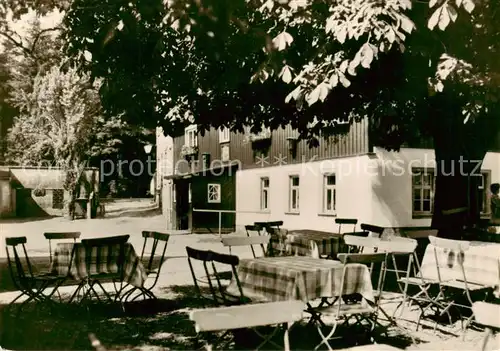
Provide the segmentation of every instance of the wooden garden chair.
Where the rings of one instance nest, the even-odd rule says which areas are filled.
[[[222,238],[222,242],[225,247],[229,247],[229,254],[231,254],[231,248],[235,246],[250,246],[254,258],[258,257],[255,252],[253,245],[260,245],[262,252],[262,256],[266,256],[269,246],[271,235],[262,235],[260,236],[249,236],[245,237],[239,236],[229,236]]]
[[[143,231],[142,236],[144,239],[141,254],[141,262],[146,263],[146,267],[145,267],[148,278],[154,278],[154,281],[149,286],[133,287],[122,295],[122,301],[126,301],[131,297],[133,293],[139,290],[139,293],[129,301],[133,301],[142,295],[145,298],[157,299],[152,290],[157,284],[164,261],[170,235],[169,234],[152,231]],[[148,247],[150,251],[148,256],[145,252]]]
[[[292,300],[288,301],[272,302],[226,307],[211,308],[195,310],[190,313],[190,320],[194,321],[196,333],[209,332],[225,331],[224,336],[228,331],[247,328],[252,330],[260,337],[264,339],[261,344],[257,346],[256,350],[260,349],[267,344],[271,344],[275,347],[282,348],[270,339],[281,329],[280,326],[284,326],[284,351],[290,351],[289,334],[289,330],[293,323],[302,319],[303,313],[304,303],[300,301]],[[278,325],[270,335],[264,336],[256,327]],[[218,344],[222,337],[219,337],[211,343],[206,345],[206,350],[212,350],[213,344]]]
[[[53,255],[52,244],[52,240],[73,240],[73,243],[76,243],[76,240],[80,238],[81,234],[81,232],[46,232],[45,231],[44,236],[49,242],[49,251],[50,263],[52,264]]]
[[[20,293],[15,299],[11,301],[9,305],[11,305],[24,296],[28,298],[21,304],[21,308],[27,303],[31,301],[45,302],[50,301],[52,296],[63,283],[68,279],[72,260],[71,260],[66,274],[61,275],[56,273],[48,272],[36,272],[34,267],[31,262],[26,249],[27,237],[7,237],[5,240],[9,271],[14,284]],[[46,296],[43,291],[52,287],[52,291]],[[71,255],[74,256],[74,248]]]
[[[188,261],[196,293],[201,300],[204,306],[220,306],[220,301],[217,297],[217,284],[214,280],[215,278],[212,266],[212,260],[213,252],[209,250],[201,250],[192,248],[187,245],[186,249]],[[196,265],[196,261],[203,269],[204,276],[200,276],[199,269],[195,269]],[[209,294],[205,293],[202,289],[208,287],[209,291]]]
[[[320,306],[309,311],[317,314],[311,318],[316,322],[317,329],[323,341],[314,348],[315,351],[325,343],[329,350],[333,350],[329,342],[332,338],[339,324],[348,324],[353,316],[356,320],[355,325],[360,325],[363,320],[369,321],[371,325],[370,332],[374,330],[375,326],[380,324],[377,319],[379,310],[380,298],[371,303],[361,296],[361,300],[354,302],[347,302],[342,298],[337,298],[335,303],[326,307]],[[372,253],[368,254],[362,253],[360,254],[339,254],[338,258],[344,265],[341,282],[340,292],[340,296],[344,297],[345,293],[347,274],[347,270],[350,264],[364,264],[370,266],[377,264],[381,264],[377,279],[376,295],[381,295],[385,279],[385,270],[387,259],[387,253]],[[325,325],[320,320],[320,315],[327,315],[334,318],[334,323],[329,333],[326,336],[321,328]],[[374,270],[370,271],[373,275]]]
[[[215,279],[215,283],[213,283],[216,297],[216,301],[218,305],[231,306],[240,304],[249,303],[250,299],[245,296],[242,289],[237,270],[239,264],[239,260],[238,256],[219,253],[215,252],[211,252],[210,258]],[[226,272],[231,274],[231,278],[234,279],[238,288],[238,295],[234,295],[228,292],[227,291],[227,285],[222,284],[223,275],[221,273],[221,266],[230,267],[230,270]]]
[[[479,295],[481,292],[482,300],[486,299],[488,292],[494,287],[494,283],[490,286],[470,282],[467,278],[463,262],[464,255],[469,248],[469,242],[435,237],[430,235],[429,240],[434,247],[434,253],[438,278],[438,283],[443,296],[443,303],[445,307],[440,313],[440,317],[446,312],[451,325],[451,316],[449,312],[453,307],[462,317],[461,309],[468,309],[472,314],[466,318],[465,327],[461,317],[462,326],[462,330],[465,330],[471,322],[474,316],[472,312],[473,301],[472,294]],[[444,249],[454,253],[456,255],[458,264],[460,269],[460,277],[451,279],[442,276],[442,269],[448,267],[448,262],[440,258],[437,251],[438,248]]]
[[[342,231],[342,225],[353,225],[353,232],[357,231],[356,230],[356,226],[358,222],[358,220],[353,218],[336,218],[335,221],[335,223],[339,225],[339,234],[343,234]]]
[[[86,298],[90,298],[92,293],[96,297],[98,301],[102,301],[99,296],[94,287],[99,286],[108,300],[109,301],[113,301],[110,295],[105,289],[102,284],[103,281],[112,281],[116,291],[115,300],[118,300],[124,288],[123,284],[125,273],[125,246],[129,239],[130,235],[121,235],[117,236],[91,239],[85,239],[81,240],[81,243],[85,249],[86,254],[85,261],[88,276],[85,282],[85,284],[88,289],[83,295],[82,300]],[[118,247],[118,253],[113,255],[117,262],[111,262],[117,265],[117,272],[97,272],[93,273],[93,267],[97,264],[96,259],[93,254],[94,252],[98,253],[103,250],[108,250],[113,247]],[[116,282],[120,282],[120,288],[116,288]],[[99,257],[99,259],[109,259],[106,257]]]
[[[481,302],[474,302],[472,306],[472,310],[475,317],[475,322],[485,327],[485,335],[482,344],[481,351],[485,351],[488,344],[489,339],[496,333],[500,332],[500,305],[491,303]]]
[[[360,226],[362,231],[366,231],[370,232],[370,235],[368,236],[377,237],[381,237],[385,229],[384,227],[363,223]]]

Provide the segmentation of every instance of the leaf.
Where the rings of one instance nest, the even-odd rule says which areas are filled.
[[[306,100],[309,106],[314,105],[312,104],[316,103],[320,96],[321,90],[321,85],[319,85],[307,96]]]
[[[289,103],[292,98],[295,100],[299,97],[302,91],[302,87],[301,86],[297,86],[291,93],[289,93],[285,99],[285,103]]]
[[[345,76],[346,75],[341,74],[340,76],[339,74],[339,78],[342,85],[347,88],[348,87],[352,84],[351,83]]]
[[[430,0],[429,5],[430,8],[434,7],[437,3],[437,0]]]
[[[84,52],[84,57],[87,62],[91,62],[92,60],[92,53],[86,50]]]
[[[428,22],[428,28],[431,30],[433,30],[437,24],[439,20],[440,14],[442,10],[442,7],[440,7],[433,13]]]
[[[339,77],[338,77],[337,73],[333,73],[330,78],[329,82],[332,88],[337,86],[339,81]]]
[[[330,33],[334,29],[335,25],[335,21],[333,16],[332,16],[328,18],[326,22],[325,31],[326,33]]]
[[[349,61],[347,60],[345,60],[340,64],[339,69],[342,73],[345,73],[348,67],[349,63]]]
[[[457,7],[460,7],[462,4],[462,0],[456,0],[455,2]]]
[[[440,80],[435,86],[435,90],[439,92],[442,92],[444,88],[444,86],[442,82]]]
[[[390,43],[393,43],[395,40],[395,33],[393,29],[391,28],[389,28],[386,34],[386,37]]]
[[[415,27],[414,23],[407,17],[405,16],[404,15],[401,19],[401,28],[406,32],[410,34]]]
[[[324,101],[328,95],[330,89],[329,88],[328,84],[327,84],[324,82],[319,85],[320,89],[319,99],[323,102],[325,102]]]
[[[474,10],[475,6],[473,0],[463,0],[463,6],[466,11],[470,13]]]
[[[439,19],[439,23],[438,25],[440,29],[444,31],[449,24],[450,22],[450,14],[448,10],[448,9],[443,6],[441,12],[441,14]]]
[[[365,43],[362,47],[360,51],[361,53],[361,65],[365,68],[369,68],[374,57],[374,53],[372,49],[368,43]]]
[[[290,45],[293,41],[293,37],[288,33],[284,31],[276,36],[272,41],[275,48],[276,48],[280,51],[282,51],[286,49],[286,47]]]
[[[342,45],[345,42],[347,34],[347,28],[344,26],[340,28],[339,29],[336,34],[336,38]]]
[[[290,67],[287,65],[285,65],[280,73],[280,77],[282,77],[282,79],[285,83],[289,84],[292,80],[292,75]]]
[[[458,16],[458,14],[456,10],[453,6],[448,4],[447,7],[447,8],[451,21],[455,22]]]

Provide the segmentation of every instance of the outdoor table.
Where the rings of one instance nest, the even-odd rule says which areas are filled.
[[[468,282],[489,286],[494,286],[500,284],[500,244],[474,241],[471,241],[468,250],[464,252],[463,263],[466,278]],[[443,260],[447,262],[447,267],[440,266],[440,270],[441,280],[463,280],[463,273],[457,260],[459,255],[456,252],[438,247],[436,249],[439,261]],[[434,251],[434,246],[428,243],[421,265],[421,276],[427,279],[439,280]]]
[[[286,252],[293,255],[304,256],[310,256],[315,258],[319,258],[322,256],[327,256],[331,258],[336,259],[338,253],[343,252],[342,234],[314,230],[303,229],[299,230],[293,230],[288,232],[284,243]]]
[[[54,252],[53,260],[51,266],[51,271],[63,275],[67,274],[73,246],[76,245],[75,252],[71,268],[70,275],[74,280],[81,281],[86,279],[91,274],[106,274],[119,272],[117,263],[120,250],[120,244],[100,247],[98,250],[95,246],[91,252],[87,252],[86,247],[80,243],[59,243]],[[129,243],[125,243],[125,250],[124,273],[124,282],[132,285],[136,287],[142,287],[147,277],[146,271],[140,259],[136,253],[133,246]],[[90,273],[88,270],[87,260],[87,255],[91,255]]]
[[[344,265],[338,261],[321,259],[305,256],[286,256],[284,257],[270,257],[240,260],[237,270],[237,273],[244,295],[250,298],[262,299],[268,301],[302,300],[306,303],[319,298],[336,297],[340,296],[341,282]],[[359,293],[369,301],[374,301],[372,284],[368,267],[361,264],[352,264],[347,267],[344,295]],[[238,287],[234,276],[228,288],[228,293],[238,295]]]

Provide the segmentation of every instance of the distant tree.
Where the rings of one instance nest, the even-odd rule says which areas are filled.
[[[65,170],[65,189],[71,193],[71,205],[76,197],[76,187],[88,161],[86,153],[90,147],[89,142],[96,131],[98,118],[101,113],[98,92],[98,83],[90,81],[88,76],[78,74],[76,68],[70,68],[63,72],[57,67],[53,67],[44,75],[38,75],[35,79],[31,92],[13,90],[11,100],[21,113],[14,119],[14,124],[9,132],[7,157],[12,162],[16,162],[22,165],[39,165],[43,162],[51,162]]]
[[[42,143],[32,142],[32,136],[43,137],[42,131],[34,127],[40,125],[32,122],[36,116],[29,115],[27,108],[29,99],[41,99],[40,84],[48,73],[65,75],[69,72],[75,73],[63,52],[64,37],[60,35],[63,28],[60,23],[54,23],[54,27],[42,29],[40,16],[47,14],[48,8],[37,11],[39,6],[45,6],[43,2],[17,2],[18,6],[23,6],[37,14],[33,19],[26,23],[26,33],[19,35],[10,28],[10,24],[3,18],[0,4],[0,46],[4,49],[0,54],[0,79],[3,83],[0,87],[0,113],[2,150],[6,149],[9,138],[8,162],[12,164],[58,164],[51,142],[47,139]],[[135,155],[133,150],[143,150],[144,144],[153,142],[154,138],[149,131],[140,126],[135,126],[125,123],[121,115],[103,116],[98,91],[95,90],[87,104],[94,107],[100,112],[94,116],[92,132],[88,134],[84,144],[84,158],[87,165],[99,167],[102,160],[109,159],[116,161],[121,158],[145,158],[145,155]],[[76,83],[75,89],[84,82],[91,84],[87,75],[77,75],[84,79]],[[9,137],[5,136],[7,129],[11,127],[13,118],[18,116]],[[102,86],[98,83],[87,90],[98,89]],[[54,2],[49,9],[58,9],[54,6],[63,3]],[[131,184],[137,183],[137,178],[133,177]],[[22,140],[21,145],[11,140]],[[140,179],[145,183],[149,183],[149,179]],[[124,177],[132,177],[129,173]],[[38,92],[34,92],[35,86]],[[118,177],[115,173],[112,177]]]

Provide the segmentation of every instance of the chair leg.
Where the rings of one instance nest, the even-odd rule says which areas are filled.
[[[286,323],[283,325],[284,329],[284,351],[290,351],[289,334],[289,325],[290,324]]]

